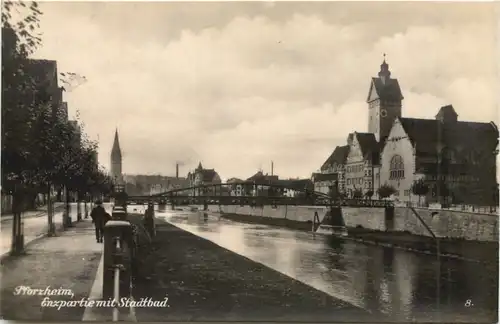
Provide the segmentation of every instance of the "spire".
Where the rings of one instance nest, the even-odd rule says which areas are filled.
[[[389,65],[386,62],[386,55],[384,52],[383,57],[384,57],[383,62],[380,66],[380,71],[378,74],[381,79],[384,84],[386,80],[390,78],[391,73],[389,69]]]
[[[200,161],[198,166],[196,170],[203,170],[203,165],[202,167],[201,161]]]
[[[120,147],[118,134],[118,130],[116,128],[115,133],[115,135],[112,150],[111,152],[112,156],[116,156],[121,157],[121,151]]]

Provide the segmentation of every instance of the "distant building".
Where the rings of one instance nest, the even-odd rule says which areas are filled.
[[[305,194],[305,191],[314,191],[314,182],[310,179],[281,179],[275,183],[285,189],[282,194],[287,197],[295,197],[300,196]]]
[[[247,185],[244,187],[247,195],[262,195],[268,193],[268,187],[261,187],[257,184],[277,184],[279,181],[279,177],[276,175],[271,175],[265,174],[261,171],[259,171],[253,175],[246,180]]]
[[[122,154],[119,142],[118,134],[118,130],[116,128],[115,132],[115,135],[113,144],[111,152],[111,170],[110,174],[113,181],[118,184],[123,184],[122,169]]]
[[[226,181],[226,183],[231,185],[229,186],[230,190],[230,195],[233,196],[245,196],[245,187],[244,185],[245,181],[241,179],[235,178],[231,178]]]
[[[221,184],[221,179],[218,173],[213,169],[204,169],[200,161],[198,166],[192,173],[188,173],[188,179],[191,187],[196,187],[206,185]],[[200,188],[195,190],[194,194],[197,195],[210,194],[214,193],[216,189],[212,188],[208,188],[202,189]]]
[[[346,188],[346,192],[348,196],[352,197],[356,191],[360,192],[364,197],[370,190],[374,195],[379,186],[379,169],[379,155],[380,145],[376,140],[374,134],[368,133],[361,133],[356,132],[349,134],[348,139],[349,152],[347,158],[345,168]]]
[[[346,189],[345,178],[345,167],[349,150],[349,145],[337,146],[333,152],[323,164],[320,169],[320,173],[313,173],[314,190],[320,192],[327,194],[334,190],[344,193]]]
[[[265,174],[264,175],[262,171],[259,171],[247,179],[247,181],[253,181],[257,183],[263,183],[274,182],[278,180],[280,178],[276,175],[271,175]]]
[[[171,190],[189,187],[189,182],[186,178],[180,177],[167,176],[159,175],[138,175],[124,174],[123,179],[126,184],[127,188],[127,192],[131,194],[144,195],[148,195],[155,194],[164,193]]]

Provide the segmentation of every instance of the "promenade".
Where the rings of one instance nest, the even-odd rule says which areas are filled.
[[[75,296],[49,296],[56,300],[78,300],[88,296],[89,290],[93,282],[102,252],[102,244],[96,243],[93,226],[89,218],[77,223],[73,227],[64,232],[59,236],[46,238],[33,243],[27,248],[26,255],[9,258],[4,264],[1,271],[2,281],[0,295],[2,302],[0,306],[0,315],[4,320],[49,321],[80,321],[83,315],[84,308],[78,307],[65,307],[60,309],[40,306],[45,296],[21,294],[15,295],[16,290],[22,291],[20,287],[27,287],[31,289],[61,288],[70,290]]]
[[[44,206],[36,210],[24,212],[22,215],[25,245],[29,245],[36,240],[44,237],[47,235],[48,231],[47,206]],[[13,220],[12,215],[5,215],[1,217],[0,230],[0,258],[6,257],[10,252],[12,237],[12,230]],[[53,220],[57,231],[61,231],[63,222],[64,203],[56,203],[54,207],[54,213]],[[77,217],[77,208],[76,203],[70,203],[70,213],[72,216],[72,221],[76,223]],[[82,217],[84,217],[84,210],[82,206]]]

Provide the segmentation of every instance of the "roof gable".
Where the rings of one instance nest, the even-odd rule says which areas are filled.
[[[370,102],[379,98],[379,96],[378,94],[375,86],[373,80],[372,80],[370,84],[369,93],[368,92],[367,102]]]
[[[469,151],[471,150],[494,149],[498,141],[498,129],[491,123],[469,122],[458,121],[454,123],[443,123],[437,120],[431,119],[399,118],[402,126],[416,149],[419,155],[431,154],[436,154],[438,141],[440,140],[444,146],[456,148],[461,148]]]
[[[327,159],[323,164],[320,169],[323,170],[327,169],[331,166],[335,164],[340,164],[342,165],[346,163],[347,158],[349,151],[349,147],[350,146],[347,145],[343,146],[337,146],[330,156]]]
[[[197,172],[200,173],[202,178],[202,181],[207,182],[212,182],[217,175],[217,174],[214,169],[204,169]]]
[[[367,155],[371,155],[372,152],[375,153],[379,151],[379,146],[374,134],[372,133],[356,133],[357,140],[359,144],[361,151],[362,154],[365,158]]]

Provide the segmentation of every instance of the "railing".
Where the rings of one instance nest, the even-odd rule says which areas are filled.
[[[472,213],[476,213],[490,215],[498,215],[498,206],[477,205],[459,204],[451,204],[453,205],[441,206],[440,209],[443,210],[456,211],[461,212]],[[433,209],[431,205],[425,203],[411,202],[400,202],[401,206],[407,207],[420,208],[424,208]]]
[[[205,204],[218,205],[238,205],[243,206],[247,205],[254,206],[259,206],[270,205],[274,206],[283,205],[298,205],[350,207],[393,207],[393,202],[389,200],[350,199],[336,200],[330,198],[314,196],[304,197],[286,197],[264,196],[219,196],[215,195],[193,196],[177,196],[128,196],[129,202],[135,201],[139,203],[150,202],[154,202],[162,204],[169,203],[186,205],[191,204],[197,204],[201,205]]]

